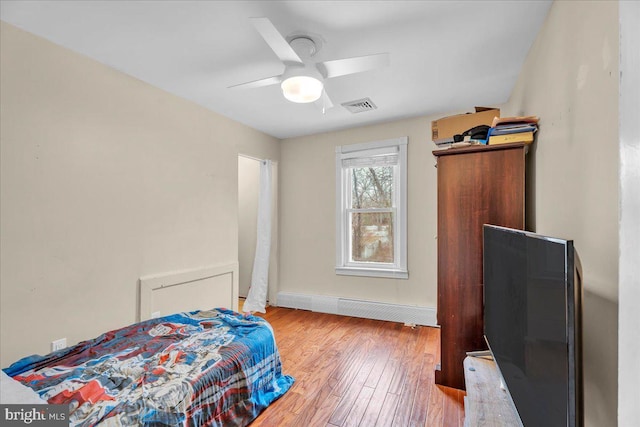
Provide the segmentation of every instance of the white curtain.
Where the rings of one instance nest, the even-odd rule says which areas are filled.
[[[272,205],[272,162],[269,160],[262,160],[260,168],[260,185],[258,203],[257,236],[256,243],[256,249],[250,288],[244,304],[243,312],[258,312],[267,313],[265,308],[267,297],[271,239]]]

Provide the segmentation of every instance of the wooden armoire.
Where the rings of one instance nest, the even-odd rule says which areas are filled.
[[[465,389],[463,362],[467,352],[487,349],[483,334],[483,245],[482,226],[486,223],[524,230],[525,198],[525,161],[526,145],[516,144],[470,146],[466,147],[434,151],[437,162],[438,196],[438,232],[437,236],[438,260],[438,294],[437,319],[441,329],[440,369],[435,372],[436,383],[459,389]]]

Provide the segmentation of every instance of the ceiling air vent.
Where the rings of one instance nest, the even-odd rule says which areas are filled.
[[[377,109],[377,106],[368,98],[362,99],[344,103],[340,104],[352,113],[358,113]]]

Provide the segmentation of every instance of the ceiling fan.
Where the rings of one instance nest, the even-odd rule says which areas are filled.
[[[294,34],[287,39],[283,37],[268,18],[250,18],[253,25],[285,66],[283,74],[231,86],[228,88],[255,88],[275,84],[280,84],[284,97],[290,101],[298,103],[308,103],[320,100],[323,111],[334,106],[324,88],[324,81],[330,78],[363,72],[389,65],[390,61],[388,53],[384,53],[320,62],[314,62],[310,59],[321,49],[321,41],[318,37],[302,34]]]

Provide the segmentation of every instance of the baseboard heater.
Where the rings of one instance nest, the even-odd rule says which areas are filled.
[[[393,304],[326,296],[279,292],[275,306],[307,310],[317,312],[389,321],[426,326],[437,326],[436,313],[435,308]]]

